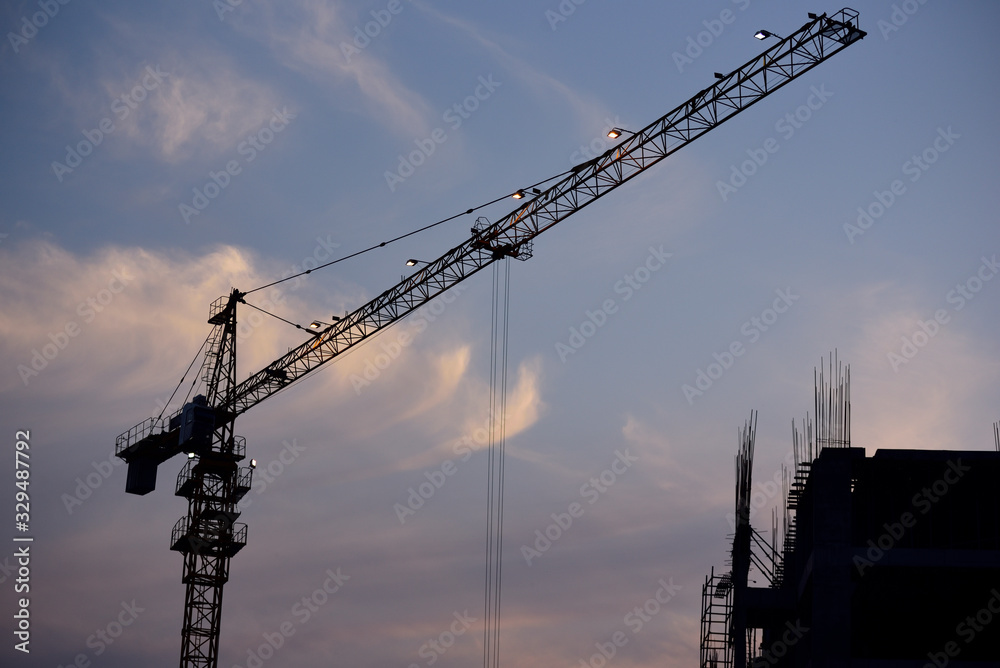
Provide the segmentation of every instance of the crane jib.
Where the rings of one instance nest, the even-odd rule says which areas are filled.
[[[229,421],[354,346],[362,342],[501,257],[531,255],[521,250],[541,233],[621,185],[866,35],[858,26],[858,12],[845,8],[831,16],[821,15],[640,130],[596,158],[575,166],[565,178],[534,196],[490,226],[475,231],[472,237],[268,365],[233,387],[217,408],[221,419]],[[147,420],[119,437],[119,452],[133,448],[140,439],[152,434],[170,430],[165,420],[153,425]],[[214,307],[212,316],[217,318],[221,307]]]
[[[473,236],[328,328],[317,338],[303,343],[235,387],[229,403],[231,415],[238,415],[381,330],[502,256],[521,256],[521,249],[541,233],[621,185],[866,35],[858,26],[858,12],[845,8],[830,17],[824,14],[725,76],[596,158],[576,166],[567,177],[531,198],[488,228],[474,231]]]

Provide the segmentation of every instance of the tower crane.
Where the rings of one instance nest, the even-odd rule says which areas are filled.
[[[594,159],[577,165],[547,190],[517,191],[518,207],[493,224],[481,219],[471,231],[471,237],[360,307],[331,324],[239,383],[236,378],[237,305],[245,302],[246,293],[236,289],[211,304],[208,323],[212,325],[202,371],[207,390],[167,418],[149,418],[117,437],[116,454],[128,464],[126,492],[143,495],[155,489],[157,466],[183,452],[189,459],[178,475],[175,493],[188,499],[188,513],[173,526],[170,548],[184,555],[183,582],[186,588],[180,667],[217,667],[223,588],[228,579],[230,559],[246,545],[248,527],[239,521],[239,501],[250,489],[253,466],[241,466],[246,454],[245,439],[234,434],[235,418],[374,335],[502,257],[529,259],[535,237],[867,35],[858,25],[858,12],[846,7],[831,16],[812,14],[802,27],[727,75],[716,74],[717,81]]]

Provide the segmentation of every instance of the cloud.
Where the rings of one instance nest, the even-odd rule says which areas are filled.
[[[989,447],[988,428],[980,416],[994,410],[990,402],[1000,375],[1000,363],[983,355],[990,347],[990,333],[976,323],[988,303],[968,303],[963,310],[955,310],[944,300],[948,285],[939,290],[890,279],[805,283],[801,285],[804,300],[796,323],[787,333],[789,344],[754,349],[753,363],[758,373],[768,373],[771,386],[799,386],[794,405],[782,407],[781,418],[800,420],[806,412],[813,413],[811,368],[836,347],[841,363],[851,365],[851,412],[852,446],[866,448],[870,457],[876,449],[983,449]],[[921,322],[932,331],[935,311],[945,309],[948,322],[938,325],[934,335],[925,337]],[[915,340],[925,345],[907,350],[911,357],[901,355],[905,340]],[[904,358],[894,369],[890,353]]]
[[[426,136],[433,127],[436,113],[424,97],[409,87],[369,45],[396,26],[389,22],[359,50],[355,41],[358,33],[365,36],[364,27],[373,20],[368,14],[355,14],[345,3],[298,0],[276,6],[259,2],[241,13],[237,29],[266,45],[280,63],[334,93],[345,85],[355,88],[350,97],[361,101],[362,108],[353,111],[377,118],[389,131],[408,136]],[[390,21],[404,22],[407,12],[421,11],[442,23],[465,34],[479,48],[483,50],[514,79],[518,80],[542,99],[553,97],[568,105],[583,127],[592,129],[596,119],[613,116],[605,105],[573,89],[558,79],[539,70],[509,51],[469,22],[453,17],[425,4],[404,2],[400,13],[391,15]],[[343,104],[343,98],[337,97],[337,104]]]
[[[505,68],[509,76],[520,81],[530,89],[541,99],[554,95],[568,105],[570,110],[575,113],[582,128],[593,129],[595,118],[609,118],[613,116],[611,110],[596,99],[591,99],[567,85],[562,81],[542,71],[523,59],[511,53],[494,39],[487,37],[481,29],[468,21],[447,15],[435,8],[421,4],[420,9],[435,17],[440,21],[457,30],[488,52],[496,62]]]
[[[0,260],[7,269],[0,278],[0,357],[6,372],[0,379],[0,392],[15,394],[23,391],[73,415],[90,409],[78,398],[99,387],[103,402],[141,407],[144,414],[128,415],[135,420],[158,413],[180,377],[185,376],[170,410],[178,406],[193,384],[195,393],[205,389],[200,379],[201,357],[185,375],[185,369],[212,328],[207,323],[209,304],[228,295],[234,285],[245,289],[269,282],[277,274],[266,260],[237,247],[219,246],[200,254],[107,245],[89,254],[77,254],[45,239],[0,246]],[[345,439],[367,439],[399,431],[400,425],[423,431],[436,446],[401,457],[396,446],[371,451],[372,460],[358,472],[363,478],[436,465],[454,455],[453,444],[465,436],[475,451],[486,445],[488,382],[473,365],[473,346],[450,328],[437,330],[437,336],[418,336],[429,323],[419,315],[332,364],[336,372],[322,374],[282,409],[286,423],[325,432],[314,419],[331,396],[343,396],[353,418],[338,425]],[[238,379],[269,363],[289,346],[301,342],[303,334],[245,307],[240,318]],[[542,362],[537,357],[519,363],[507,392],[505,432],[510,442],[535,424],[545,407],[541,397]],[[247,296],[248,301],[285,317],[308,310],[305,293],[296,293],[286,284]],[[414,343],[395,349],[396,358],[389,358],[395,337],[404,334]],[[367,370],[379,370],[356,394],[352,380],[362,378]],[[510,456],[533,458],[513,442]]]
[[[287,68],[301,74],[333,95],[339,105],[346,99],[356,99],[354,92],[346,96],[337,95],[338,89],[347,85],[356,88],[363,107],[354,111],[378,119],[388,130],[409,136],[425,136],[429,130],[430,107],[423,97],[411,89],[370,49],[353,55],[350,48],[356,51],[354,25],[361,26],[372,19],[365,17],[350,17],[344,3],[313,0],[297,0],[278,4],[257,3],[241,13],[237,29],[262,43],[269,48],[277,61]],[[402,5],[404,10],[409,6],[408,2]]]
[[[167,393],[210,330],[207,324],[208,304],[231,291],[233,285],[245,286],[260,285],[274,278],[250,252],[230,246],[219,246],[200,255],[175,252],[159,252],[136,247],[106,246],[88,255],[76,254],[48,241],[38,239],[0,247],[0,260],[7,270],[0,276],[3,307],[0,311],[0,352],[6,372],[0,379],[0,392],[26,387],[49,396],[79,396],[98,384],[109,401],[147,393],[152,384]],[[276,328],[262,328],[241,345],[241,355],[253,361],[272,353],[277,345]]]
[[[458,445],[476,452],[489,444],[490,419],[488,402],[489,382],[474,361],[488,352],[475,347],[461,335],[452,333],[461,327],[435,326],[434,337],[424,333],[430,326],[426,318],[437,318],[425,307],[379,337],[346,355],[335,364],[335,370],[322,381],[325,394],[347,397],[356,420],[340,427],[351,432],[344,437],[352,440],[376,438],[379,434],[391,434],[404,423],[410,432],[417,428],[424,434],[416,441],[431,442],[432,447],[402,455],[396,446],[389,447],[364,474],[372,476],[437,467],[446,459],[455,459]],[[536,455],[518,447],[516,437],[532,427],[544,411],[541,386],[542,375],[541,360],[537,357],[522,361],[511,374],[514,378],[507,391],[504,431],[508,442],[507,453],[515,458],[536,459]],[[437,303],[450,308],[443,300]]]
[[[481,402],[478,398],[488,396],[488,382],[481,378],[469,378],[464,384],[462,393],[466,406],[458,412],[464,416],[457,431],[428,451],[401,460],[398,464],[399,470],[412,470],[440,465],[441,460],[455,457],[456,443],[460,443],[474,452],[485,448],[489,445],[491,425],[495,435],[499,435],[501,428],[499,416],[492,416],[482,410]],[[541,361],[538,357],[520,362],[516,374],[516,382],[508,392],[502,426],[505,440],[510,444],[505,448],[508,455],[531,461],[539,461],[540,457],[528,449],[517,447],[516,437],[531,428],[538,420],[544,409],[544,403],[541,398]],[[416,414],[411,412],[407,419]]]
[[[893,307],[886,303],[884,312],[869,315],[862,323],[863,338],[868,344],[858,351],[851,361],[855,375],[852,435],[856,445],[869,448],[966,449],[983,449],[989,445],[986,441],[970,441],[954,427],[963,422],[962,416],[988,396],[1000,376],[1000,366],[995,361],[982,359],[979,352],[988,348],[976,332],[963,326],[961,313],[952,313],[950,321],[942,325],[924,347],[907,348],[908,353],[916,351],[911,358],[902,354],[904,338],[912,341],[915,333],[923,331],[919,324],[930,322],[931,311],[918,307]],[[898,356],[895,371],[889,358],[890,352]],[[904,300],[898,289],[891,291]]]
[[[202,153],[216,154],[235,153],[238,143],[248,135],[257,131],[275,112],[288,106],[271,86],[243,76],[227,57],[206,49],[196,58],[182,58],[176,55],[164,59],[167,64],[155,66],[167,73],[160,88],[152,93],[148,102],[122,122],[126,135],[134,142],[150,148],[158,158],[173,164]],[[127,87],[108,83],[105,87],[111,96]]]
[[[94,132],[102,123],[114,125],[101,148],[101,154],[116,154],[121,159],[133,160],[137,151],[146,151],[156,159],[173,165],[191,159],[214,158],[221,153],[232,153],[246,135],[257,130],[277,108],[294,106],[276,88],[227,52],[197,34],[186,34],[184,39],[165,40],[163,26],[106,12],[93,27],[107,48],[93,52],[88,76],[80,76],[81,54],[62,50],[42,57],[37,66],[46,69],[46,79],[61,102],[58,120],[75,129],[76,141],[80,140],[79,128]]]

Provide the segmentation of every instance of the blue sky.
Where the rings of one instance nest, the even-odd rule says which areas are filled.
[[[124,467],[109,457],[118,434],[161,408],[206,334],[208,304],[234,287],[245,290],[404,233],[552,176],[610,147],[607,127],[641,128],[762,50],[755,29],[787,35],[806,22],[805,12],[841,9],[786,2],[496,2],[205,2],[6,3],[2,9],[0,170],[0,423],[12,449],[16,429],[32,431],[32,653],[28,658],[3,647],[4,665],[66,666],[81,654],[95,666],[169,665],[177,659],[183,600],[180,556],[168,550],[168,532],[187,504],[170,492],[179,460],[161,466],[158,490],[144,498],[124,494]],[[752,409],[759,410],[756,479],[771,480],[791,450],[789,423],[812,409],[812,370],[831,349],[852,366],[853,444],[867,448],[990,449],[1000,396],[998,233],[995,2],[911,1],[860,6],[866,38],[536,240],[534,259],[512,263],[502,659],[511,666],[578,666],[620,629],[629,638],[611,662],[620,667],[693,665],[697,658],[700,585],[711,566],[725,563],[737,431]],[[450,303],[431,306],[239,419],[237,429],[262,465],[242,518],[251,527],[226,589],[220,665],[241,666],[286,621],[295,630],[263,665],[456,666],[481,657],[486,465],[480,432],[488,417],[490,281],[485,272],[466,282]],[[356,308],[397,281],[408,258],[432,259],[465,240],[475,217],[468,216],[285,285],[274,311],[300,323]],[[245,315],[238,375],[245,377],[302,340],[296,329]],[[521,550],[576,501],[586,512],[530,565]],[[394,508],[451,461],[455,470],[403,524]],[[639,631],[627,622],[629,611],[657,595],[661,579],[677,590]],[[295,606],[339,570],[350,579],[306,618]],[[626,452],[638,460],[595,498],[586,486]],[[426,649],[466,611],[478,620],[442,654]],[[686,390],[736,343],[743,351],[699,395]],[[120,619],[132,620],[110,645],[90,637]],[[13,611],[12,579],[4,570],[0,605]],[[512,208],[507,200],[476,213],[496,221]]]

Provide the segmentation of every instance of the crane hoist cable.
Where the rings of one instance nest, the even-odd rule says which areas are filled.
[[[488,451],[487,548],[484,607],[484,667],[489,668],[499,666],[500,638],[500,610],[502,583],[503,524],[504,514],[506,412],[510,281],[509,258],[493,264],[493,292],[491,316],[490,385],[490,422]]]

